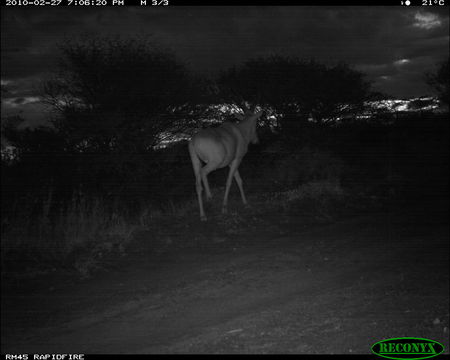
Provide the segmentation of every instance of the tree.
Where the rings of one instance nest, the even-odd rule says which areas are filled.
[[[427,73],[426,76],[427,83],[437,92],[440,101],[448,105],[449,103],[449,57],[448,59],[440,63],[439,67],[435,73]]]
[[[364,75],[352,69],[346,64],[342,63],[329,67],[312,60],[306,61],[297,58],[274,55],[268,57],[249,60],[239,67],[234,67],[222,73],[217,80],[224,96],[234,100],[241,98],[251,102],[260,100],[261,104],[274,108],[282,117],[278,127],[286,133],[290,133],[303,122],[311,116],[318,122],[323,122],[336,119],[344,111],[348,112],[360,106],[370,95],[370,84],[364,80]]]
[[[193,115],[191,106],[199,93],[200,81],[192,76],[185,65],[178,60],[172,52],[150,42],[147,38],[125,39],[118,37],[84,37],[65,41],[59,45],[60,59],[57,71],[43,86],[44,98],[57,114],[52,123],[57,132],[65,141],[64,153],[71,162],[70,166],[66,166],[66,175],[96,194],[121,195],[131,202],[142,201],[145,190],[152,191],[141,184],[150,184],[152,177],[160,177],[159,168],[152,161],[157,159],[152,148],[161,141],[161,134],[181,130]]]
[[[192,78],[186,67],[169,51],[151,43],[146,39],[122,39],[118,37],[101,38],[95,37],[72,40],[67,40],[59,46],[61,55],[58,73],[43,85],[46,102],[51,105],[58,115],[54,123],[55,127],[64,134],[74,148],[97,152],[142,152],[157,144],[161,132],[176,127],[183,119],[183,110],[195,93]]]

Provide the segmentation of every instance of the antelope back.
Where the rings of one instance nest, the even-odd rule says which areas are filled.
[[[246,149],[246,145],[241,133],[235,124],[227,122],[216,128],[204,129],[197,133],[191,140],[195,150],[200,159],[206,163],[210,163],[215,164],[217,168],[228,166],[235,158],[244,156]]]

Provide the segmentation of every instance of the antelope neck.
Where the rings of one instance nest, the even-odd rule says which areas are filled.
[[[240,130],[243,136],[247,143],[250,142],[250,137],[251,127],[253,124],[253,122],[251,118],[248,118],[242,121],[237,124],[238,129]]]

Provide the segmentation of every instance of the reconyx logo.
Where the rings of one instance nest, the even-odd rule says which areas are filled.
[[[441,354],[444,350],[444,346],[441,344],[435,341],[427,339],[410,337],[404,337],[402,338],[395,338],[383,340],[376,343],[371,348],[373,353],[379,356],[391,359],[424,359],[433,357]]]

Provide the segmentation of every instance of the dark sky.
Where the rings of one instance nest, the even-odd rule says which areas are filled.
[[[120,34],[124,36],[150,35],[157,41],[169,47],[194,70],[202,72],[213,72],[253,57],[276,53],[317,60],[329,64],[344,61],[367,74],[369,79],[374,81],[374,89],[402,98],[431,94],[431,89],[424,83],[424,72],[435,70],[437,63],[449,56],[449,8],[411,7],[286,7],[198,7],[135,7],[75,8],[71,7],[51,8],[2,8],[1,25],[1,81],[8,91],[2,94],[2,115],[20,112],[31,123],[38,123],[43,116],[34,84],[55,67],[56,43],[64,38],[85,34]]]

